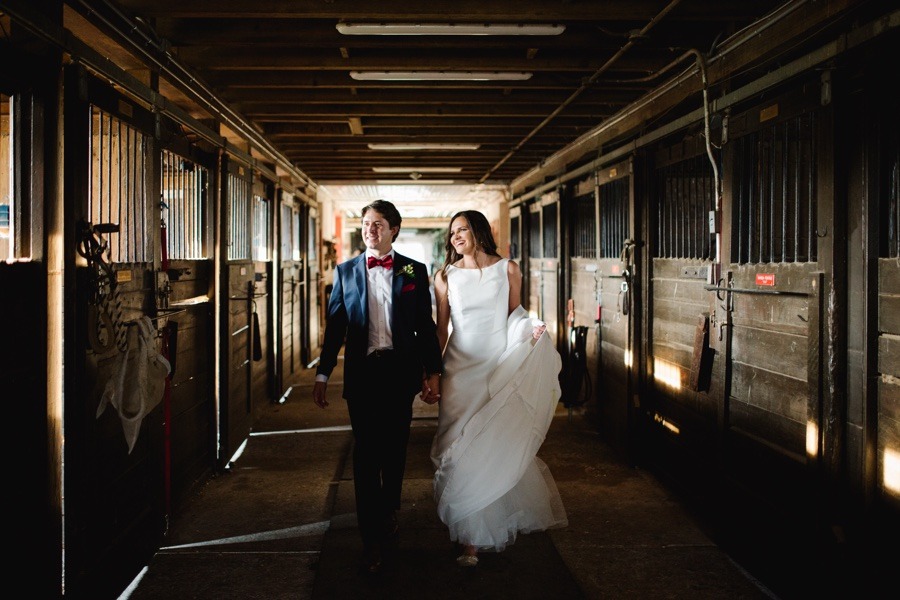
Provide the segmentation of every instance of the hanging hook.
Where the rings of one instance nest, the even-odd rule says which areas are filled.
[[[726,293],[722,290],[718,290],[714,293],[716,293],[717,299],[721,301],[725,301],[725,299],[721,294]],[[719,288],[723,287],[724,278],[719,278],[717,282],[716,287]],[[724,309],[724,305],[722,308]]]

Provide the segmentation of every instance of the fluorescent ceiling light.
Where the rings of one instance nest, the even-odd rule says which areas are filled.
[[[380,185],[441,185],[454,184],[455,180],[437,179],[432,180],[376,180],[376,183]]]
[[[428,172],[439,173],[456,173],[461,172],[462,167],[408,167],[378,167],[376,166],[371,169],[377,173],[410,173],[415,172],[424,173]]]
[[[521,81],[531,79],[532,72],[502,72],[490,71],[486,72],[464,71],[350,71],[350,77],[356,80],[401,81],[448,80],[483,81]]]
[[[487,23],[483,24],[423,23],[339,23],[335,26],[341,34],[348,35],[462,35],[467,36],[490,35],[559,35],[565,30],[565,26],[557,24],[509,24]]]
[[[476,150],[480,148],[480,144],[474,143],[393,143],[369,143],[368,148],[372,150],[391,151],[430,150],[446,150],[450,151],[461,150]]]

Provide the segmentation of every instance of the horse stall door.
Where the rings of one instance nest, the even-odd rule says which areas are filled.
[[[631,427],[631,376],[634,362],[632,332],[632,322],[635,317],[632,310],[632,291],[634,266],[632,262],[630,241],[632,236],[629,168],[625,165],[606,169],[598,173],[599,220],[600,240],[596,270],[598,303],[602,306],[599,327],[600,344],[597,394],[599,429],[604,438],[620,449],[626,449]]]
[[[211,475],[216,465],[216,426],[213,384],[215,380],[214,323],[213,211],[210,190],[215,188],[216,156],[183,143],[162,151],[161,191],[162,203],[161,226],[164,252],[157,280],[158,313],[163,344],[172,368],[169,393],[164,400],[164,411],[166,415],[164,471],[167,485],[167,512],[171,512],[184,502],[195,483]]]
[[[541,212],[539,203],[532,203],[526,206],[527,212],[525,226],[527,237],[526,254],[523,258],[521,267],[523,271],[527,271],[527,288],[522,291],[524,306],[532,316],[537,317],[541,311],[541,291],[543,283],[541,276],[541,254],[542,250],[541,237]]]
[[[76,268],[74,292],[75,339],[65,341],[76,349],[73,368],[77,384],[65,401],[65,451],[64,488],[66,592],[78,597],[105,597],[124,588],[155,551],[165,531],[164,433],[163,398],[166,385],[165,369],[155,359],[145,378],[139,375],[138,366],[143,357],[157,356],[160,348],[157,320],[144,320],[154,316],[156,297],[155,265],[160,255],[158,167],[153,114],[116,93],[111,87],[74,66],[66,71],[65,194],[74,200],[76,222],[66,225],[76,231]]]
[[[273,202],[271,198],[274,192],[274,186],[261,181],[255,182],[251,205],[252,215],[252,259],[253,277],[247,289],[251,304],[250,323],[250,344],[251,376],[250,393],[252,409],[255,414],[272,399],[274,371],[272,363],[271,343],[272,333],[270,310],[272,262]]]
[[[567,315],[567,343],[571,346],[563,381],[563,403],[570,408],[581,408],[592,421],[598,422],[596,393],[602,388],[603,382],[597,375],[599,371],[599,319],[602,312],[597,246],[598,235],[597,218],[597,189],[595,175],[591,175],[573,184],[571,191],[571,201],[566,204],[570,212],[566,220],[569,231],[571,254],[569,261],[571,308]],[[587,334],[584,357],[573,355],[571,351],[573,330],[578,327],[587,327]]]
[[[563,328],[560,322],[560,261],[559,226],[560,196],[559,192],[554,192],[551,198],[546,198],[542,203],[542,257],[540,268],[541,274],[541,313],[540,317],[546,324],[548,334],[558,348],[562,342],[561,335]]]
[[[867,516],[865,525],[874,535],[867,536],[868,554],[879,556],[884,543],[898,538],[897,516],[900,512],[900,184],[900,115],[895,108],[895,95],[870,57],[866,54],[848,77],[848,118],[840,123],[845,132],[840,163],[848,179],[848,327],[848,369],[847,477],[854,509]]]
[[[891,215],[892,227],[883,227],[882,257],[878,260],[877,342],[875,382],[873,391],[877,398],[873,414],[866,414],[866,426],[875,438],[876,457],[872,475],[877,523],[888,522],[894,514],[893,533],[897,532],[896,516],[900,510],[900,196],[897,185],[883,186],[880,201],[883,215]],[[892,169],[882,171],[883,177],[889,172],[900,173],[900,160],[896,114],[894,113],[895,125],[890,131],[894,134],[890,141],[892,154],[885,159],[892,164]]]
[[[249,167],[230,160],[225,174],[224,199],[226,224],[227,256],[223,288],[227,293],[223,322],[226,338],[222,389],[227,391],[220,400],[220,466],[225,467],[249,435],[252,425],[253,407],[250,387],[252,352],[252,318],[255,284],[255,271],[251,257],[251,213],[252,199]]]
[[[6,415],[10,423],[6,444],[17,451],[6,474],[12,494],[7,494],[7,514],[14,515],[6,534],[7,543],[16,548],[16,555],[26,559],[31,569],[30,596],[52,598],[60,593],[62,498],[59,482],[63,425],[55,416],[63,401],[64,382],[57,375],[66,359],[48,360],[48,346],[64,336],[62,319],[52,317],[64,311],[48,311],[50,289],[63,289],[63,269],[55,269],[58,262],[44,253],[44,241],[31,235],[45,195],[41,166],[53,163],[57,146],[56,127],[47,127],[42,115],[42,108],[56,101],[57,88],[33,83],[58,80],[58,67],[38,68],[31,54],[15,52],[9,45],[0,45],[0,61],[5,65],[0,76],[0,256],[0,287],[4,292],[2,302],[4,343],[0,345],[0,382],[6,399]],[[70,225],[66,218],[43,222],[48,238]],[[37,79],[25,80],[14,76],[26,72]],[[76,253],[69,249],[70,259]]]
[[[542,196],[539,200],[529,205],[529,259],[527,265],[529,270],[528,297],[527,308],[532,317],[540,319],[546,323],[548,333],[558,346],[561,329],[559,325],[559,267],[558,232],[559,192],[552,192]]]
[[[301,352],[301,289],[302,269],[300,235],[300,212],[298,207],[288,195],[281,200],[280,233],[281,245],[280,284],[280,307],[279,311],[281,323],[280,341],[281,347],[280,382],[280,397],[284,398],[291,388],[292,383],[303,367]]]
[[[304,362],[308,365],[312,364],[320,355],[323,340],[324,330],[319,324],[324,323],[323,296],[323,288],[320,257],[321,241],[318,212],[315,208],[309,208],[306,215],[306,279],[308,283],[308,310],[305,315],[308,325],[308,348]]]
[[[716,298],[707,288],[715,257],[715,233],[710,231],[708,216],[716,207],[716,181],[714,167],[704,148],[705,137],[689,133],[675,143],[661,147],[654,152],[648,187],[653,193],[647,217],[651,241],[647,251],[649,297],[648,301],[647,390],[641,408],[643,440],[642,449],[669,476],[696,490],[713,483],[718,466],[719,414],[721,382],[712,390],[712,365],[719,329],[710,314]]]
[[[826,190],[819,190],[819,160],[829,155],[829,145],[821,143],[824,117],[818,106],[818,88],[814,85],[798,89],[798,93],[736,116],[730,123],[732,138],[726,158],[726,171],[733,174],[724,206],[722,228],[729,235],[722,254],[728,261],[720,282],[715,287],[714,336],[723,331],[720,352],[724,354],[725,384],[722,418],[722,462],[724,489],[723,521],[732,523],[789,557],[789,547],[772,542],[781,535],[810,523],[822,507],[816,467],[823,459],[823,440],[831,437],[840,420],[828,416],[824,404],[823,367],[827,350],[829,312],[824,273],[832,269],[831,258],[820,255],[820,230],[833,230],[832,200]],[[832,300],[844,294],[842,282],[832,278]]]

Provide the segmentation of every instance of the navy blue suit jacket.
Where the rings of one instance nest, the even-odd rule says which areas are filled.
[[[425,374],[442,373],[442,358],[432,314],[432,306],[428,275],[424,264],[394,252],[392,299],[392,333],[393,347],[399,358],[399,367],[396,373],[386,374],[399,393],[412,397],[421,389],[422,379]],[[340,347],[344,344],[344,384],[343,397],[350,400],[364,396],[374,383],[364,381],[360,374],[362,363],[367,353],[369,320],[367,297],[368,282],[365,252],[337,266],[331,296],[329,300],[324,342],[317,373],[330,376],[336,364]]]

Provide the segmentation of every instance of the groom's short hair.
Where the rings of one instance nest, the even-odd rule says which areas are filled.
[[[390,202],[379,198],[362,208],[361,217],[365,217],[366,213],[370,210],[376,211],[384,217],[392,228],[401,226],[402,218],[397,208]],[[397,234],[394,234],[392,241],[396,240]]]

